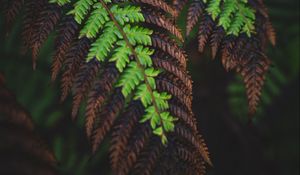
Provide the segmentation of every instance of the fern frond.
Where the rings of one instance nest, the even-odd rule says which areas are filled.
[[[58,36],[56,37],[55,44],[55,52],[53,57],[52,66],[52,73],[51,80],[54,81],[63,65],[64,61],[65,60],[67,51],[69,50],[73,42],[75,42],[77,38],[78,29],[78,25],[76,21],[74,20],[72,16],[65,16],[62,22],[58,28]]]
[[[198,36],[198,50],[201,52],[203,52],[205,47],[208,42],[209,38],[211,35],[213,31],[215,23],[214,25],[214,23],[210,16],[206,15],[204,15],[202,19],[201,23],[199,27]]]
[[[268,43],[268,39],[274,46],[276,38],[274,30],[270,21],[267,9],[262,1],[249,1],[235,0],[231,1],[225,0],[202,0],[200,1],[193,1],[189,8],[190,14],[187,19],[187,33],[189,34],[198,21],[202,21],[200,23],[198,34],[199,46],[199,51],[203,52],[206,45],[210,44],[213,59],[219,56],[226,71],[234,70],[241,74],[243,69],[245,79],[248,73],[250,76],[250,71],[246,71],[247,68],[252,70],[261,67],[260,63],[262,56],[257,55],[265,55],[266,46]],[[262,80],[267,70],[269,61],[263,61],[265,62],[263,71],[259,74],[256,80],[257,86],[246,86],[248,88],[249,109],[249,113],[253,113],[255,111],[258,101],[263,83],[258,80]],[[205,4],[203,8],[207,10],[200,15],[201,4]],[[251,64],[255,62],[245,60],[256,60],[256,64]],[[255,95],[251,95],[250,91],[255,91]],[[263,60],[268,60],[267,58],[263,58]],[[253,53],[255,49],[257,53]],[[194,14],[191,12],[198,12]],[[246,79],[244,80],[250,84]],[[254,82],[255,77],[252,81]]]
[[[7,29],[11,27],[11,26],[15,20],[15,19],[20,12],[24,4],[24,0],[12,0],[8,2],[5,8],[4,12],[6,23]]]
[[[160,9],[160,10],[164,11],[165,14],[169,14],[173,17],[174,17],[178,16],[178,12],[171,6],[164,1],[162,0],[133,0],[133,2],[138,3],[143,3],[141,4],[149,5],[156,9]]]
[[[192,30],[199,20],[201,15],[203,14],[204,10],[205,7],[203,2],[201,1],[193,1],[190,6],[188,10],[187,22],[186,33],[188,36]]]
[[[214,29],[214,30],[211,36],[210,43],[212,55],[212,57],[214,60],[217,55],[219,49],[220,51],[220,47],[222,43],[222,41],[225,36],[225,32],[222,27],[217,27],[217,29]]]
[[[111,94],[113,89],[113,85],[116,83],[119,76],[119,74],[116,68],[111,64],[102,72],[103,77],[95,83],[95,85],[88,95],[88,103],[86,109],[86,128],[88,137],[90,137],[91,136],[93,131],[96,118],[96,114],[98,109],[101,109]]]
[[[249,113],[252,117],[254,113],[255,114],[260,99],[262,88],[264,84],[265,79],[265,75],[270,65],[270,61],[265,57],[263,53],[259,53],[255,52],[250,55],[248,60],[244,63],[246,65],[240,69],[239,72],[240,72],[242,76],[247,90],[247,94],[249,106]]]
[[[167,35],[163,34],[155,34],[151,36],[152,40],[152,47],[156,48],[156,50],[159,50],[168,55],[177,66],[184,70],[186,69],[186,54],[182,49],[177,46],[176,42],[168,37]]]
[[[62,84],[61,87],[62,90],[61,101],[64,101],[70,91],[75,79],[77,73],[81,65],[85,62],[85,58],[88,53],[88,50],[87,50],[90,46],[90,42],[87,38],[83,38],[76,42],[69,51],[66,56],[64,72],[63,73],[61,83]]]
[[[175,26],[173,24],[170,19],[169,19],[164,15],[160,13],[157,15],[158,12],[154,11],[149,11],[149,10],[144,13],[145,22],[150,23],[148,24],[156,25],[156,26],[166,30],[167,31],[174,35],[181,41],[183,41],[183,37],[180,30]]]
[[[141,103],[139,102],[131,102],[128,107],[126,111],[121,114],[124,117],[118,120],[113,130],[112,137],[112,145],[110,149],[111,153],[110,155],[111,159],[112,169],[115,170],[118,168],[119,162],[122,156],[121,156],[124,152],[127,147],[127,145],[130,141],[129,139],[132,134],[133,136],[133,130],[135,126],[137,124],[140,117],[143,113],[143,108]]]
[[[52,68],[52,78],[55,79],[61,69],[62,71],[62,99],[65,99],[69,92],[73,91],[73,107],[72,114],[74,119],[78,111],[79,105],[86,99],[85,119],[86,123],[86,133],[92,145],[93,152],[97,151],[105,136],[112,130],[111,158],[112,166],[116,174],[128,174],[141,171],[159,173],[170,172],[176,175],[187,169],[197,169],[194,164],[177,153],[175,146],[194,154],[194,158],[202,162],[199,166],[206,162],[210,163],[205,145],[199,135],[195,117],[192,112],[191,80],[186,71],[186,53],[178,46],[178,42],[183,40],[180,30],[174,25],[174,18],[178,15],[178,11],[163,0],[152,0],[116,1],[80,0],[75,2],[66,0],[49,0],[51,5],[59,6],[64,12],[63,19],[59,25],[54,58]],[[159,164],[143,165],[146,159],[145,155],[152,155],[147,159],[156,158],[163,162],[163,167]],[[186,162],[181,164],[175,161],[168,161],[173,158]],[[152,145],[160,150],[152,152]],[[34,32],[39,26],[32,26]],[[54,28],[50,27],[45,36]],[[27,45],[32,49],[32,41]],[[36,16],[41,19],[40,12]],[[143,171],[141,167],[147,167]],[[29,6],[27,1],[24,5]],[[166,151],[168,159],[165,158]],[[175,171],[179,169],[183,171]]]
[[[24,42],[24,45],[28,48],[32,48],[33,44],[33,37],[35,30],[35,29],[37,22],[37,17],[39,17],[42,10],[45,5],[47,5],[47,0],[35,0],[33,1],[26,1],[24,5],[25,11],[23,23],[22,37]]]
[[[95,60],[92,60],[86,64],[82,64],[78,73],[75,79],[75,83],[73,92],[74,94],[73,101],[72,114],[73,120],[76,117],[81,103],[89,91],[93,84],[93,83],[97,76],[99,71],[100,71],[100,66],[99,62],[94,59]]]
[[[46,4],[41,8],[43,8],[38,17],[36,20],[34,33],[32,35],[32,39],[31,43],[33,63],[33,66],[34,70],[36,66],[36,62],[38,55],[39,51],[42,46],[42,45],[46,40],[51,32],[54,31],[55,26],[57,25],[60,19],[61,15],[61,10],[59,6],[54,4]]]
[[[211,0],[207,1],[207,11],[211,16],[214,21],[218,21],[218,25],[223,27],[223,28],[228,34],[232,34],[236,36],[237,36],[241,33],[245,33],[250,37],[253,32],[255,28],[254,26],[255,20],[255,11],[250,7],[249,6],[247,1],[239,0],[223,0],[225,1],[219,0]]]
[[[120,114],[122,109],[124,108],[125,100],[119,88],[111,95],[111,97],[103,108],[104,110],[101,111],[99,115],[100,120],[98,124],[99,125],[96,125],[92,135],[92,149],[94,153],[97,151],[99,146],[107,134],[112,128],[116,120],[118,115]]]

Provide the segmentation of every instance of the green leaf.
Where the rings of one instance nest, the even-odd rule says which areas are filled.
[[[145,45],[145,46],[149,45],[148,46],[152,45],[152,43],[150,35],[152,34],[152,30],[147,29],[147,28],[136,26],[132,27],[129,25],[125,25],[125,27],[123,29],[128,38],[130,43],[134,46],[138,44]]]
[[[71,2],[71,0],[49,0],[50,3],[56,3],[60,6],[62,6],[66,4]]]
[[[85,37],[91,38],[95,38],[99,32],[100,31],[102,30],[106,22],[107,22],[110,20],[107,12],[101,3],[97,3],[93,6],[95,10],[92,12],[88,20],[85,24],[83,28],[80,33],[80,37],[87,36]]]
[[[102,62],[105,61],[108,55],[112,50],[114,45],[117,40],[117,39],[121,37],[121,35],[117,28],[114,24],[113,22],[108,22],[107,24],[106,22],[105,28],[101,36],[93,43],[91,47],[88,55],[87,58],[88,61],[93,59],[94,58]]]
[[[122,8],[117,5],[113,5],[110,10],[114,15],[114,16],[118,22],[122,25],[123,25],[126,23],[133,23],[144,22],[145,20],[141,12],[141,11],[140,7],[139,7],[128,5]]]
[[[91,8],[92,5],[96,2],[98,1],[95,0],[78,0],[74,5],[74,9],[69,12],[68,14],[73,14],[76,21],[77,22],[80,24],[81,24],[83,20],[86,16]]]
[[[121,76],[116,86],[118,87],[122,87],[122,92],[124,96],[125,97],[126,97],[133,92],[133,91],[136,87],[138,85],[143,81],[144,81],[144,77],[141,69],[138,67],[136,62],[132,61],[124,71],[124,72]]]
[[[247,0],[222,0],[224,1],[218,0],[208,0],[204,3],[208,3],[208,7],[206,9],[207,13],[211,15],[212,19],[218,23],[218,25],[223,27],[227,34],[228,35],[233,35],[237,36],[241,33],[246,33],[250,38],[251,34],[255,32],[255,10],[252,9],[249,4]]]
[[[138,58],[141,64],[146,67],[151,67],[152,65],[152,61],[151,56],[154,52],[154,50],[147,48],[149,47],[144,47],[140,45],[136,47],[135,50],[138,56]]]
[[[144,107],[147,107],[152,104],[152,97],[150,92],[147,88],[147,85],[145,84],[141,84],[137,89],[136,95],[135,95],[134,99],[136,100],[140,99]]]
[[[159,127],[157,128],[152,132],[156,135],[161,136],[163,135],[163,128],[161,127]]]
[[[168,109],[169,107],[168,101],[171,97],[171,95],[169,95],[165,92],[161,93],[159,93],[156,91],[154,91],[153,94],[156,100],[156,103],[159,109],[159,110],[163,111]]]
[[[125,41],[121,40],[123,41],[119,41],[115,44],[118,46],[114,51],[115,52],[109,60],[111,62],[116,62],[116,66],[119,71],[119,72],[123,72],[124,69],[130,61],[131,50],[130,49],[127,45]]]

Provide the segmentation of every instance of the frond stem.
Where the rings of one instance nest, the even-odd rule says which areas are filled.
[[[114,15],[110,10],[103,0],[99,0],[99,1],[106,10],[108,13],[110,17],[120,32],[124,40],[131,51],[133,56],[134,56],[135,60],[137,63],[138,68],[141,70],[144,77],[144,79],[147,89],[150,93],[151,95],[152,101],[155,111],[159,117],[160,119],[160,124],[163,129],[164,132],[165,130],[162,122],[162,118],[160,114],[160,111],[156,102],[154,94],[149,82],[148,78],[145,72],[145,70],[143,66],[139,60],[138,57],[138,55],[132,45],[129,41],[128,36],[127,38],[126,34],[116,19]]]

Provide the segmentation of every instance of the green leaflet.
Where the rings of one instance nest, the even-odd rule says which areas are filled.
[[[204,2],[208,4],[206,10],[211,16],[214,21],[217,21],[219,26],[222,26],[227,33],[229,35],[233,35],[237,36],[241,33],[245,33],[250,37],[253,32],[254,34],[255,26],[255,10],[254,10],[248,6],[248,0],[204,0]]]
[[[164,92],[157,92],[155,78],[162,72],[153,68],[152,57],[154,50],[149,48],[152,44],[151,36],[153,31],[145,27],[139,26],[139,22],[144,22],[145,20],[140,8],[129,4],[120,6],[116,4],[111,4],[111,0],[103,0],[102,2],[97,0],[79,0],[74,4],[74,8],[67,14],[72,14],[76,22],[83,25],[79,37],[86,37],[95,41],[92,44],[86,59],[89,61],[95,58],[101,62],[114,62],[120,74],[118,81],[114,87],[122,87],[122,93],[127,100],[140,100],[145,108],[145,115],[142,117],[141,122],[149,122],[153,130],[153,134],[160,136],[163,143],[167,143],[166,133],[174,130],[174,122],[177,119],[168,112],[169,108],[168,100],[172,97]],[[71,2],[68,0],[50,0],[50,2],[64,5]]]
[[[65,5],[66,4],[71,2],[71,0],[49,0],[50,3],[56,3],[61,6]]]

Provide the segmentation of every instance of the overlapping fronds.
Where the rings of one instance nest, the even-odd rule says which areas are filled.
[[[187,20],[187,34],[189,34],[197,23],[200,23],[198,35],[199,47],[199,51],[202,53],[208,44],[211,48],[212,56],[213,60],[217,56],[221,58],[223,64],[227,71],[234,70],[241,74],[244,80],[247,91],[249,106],[249,112],[251,115],[255,113],[260,96],[262,87],[264,83],[264,77],[269,68],[270,62],[265,53],[265,48],[268,43],[268,39],[274,46],[276,41],[275,33],[270,21],[267,10],[262,1],[258,0],[240,1],[236,0],[232,1],[222,0],[200,1],[196,0],[190,5]]]
[[[4,87],[4,81],[1,80],[2,75],[0,75],[0,142],[1,140],[0,149],[0,161],[1,165],[0,170],[0,174],[22,174],[53,175],[57,174],[55,167],[56,162],[53,153],[49,151],[43,143],[33,132],[33,124],[29,115],[23,107],[17,103],[15,98],[13,94]]]
[[[73,107],[72,114],[74,119],[82,102],[86,102],[86,133],[92,145],[93,152],[97,151],[100,144],[108,133],[112,132],[111,160],[113,170],[117,175],[136,174],[181,174],[200,175],[205,173],[205,162],[211,164],[206,146],[198,132],[195,119],[191,109],[192,101],[191,81],[186,71],[186,53],[178,46],[177,41],[183,40],[180,30],[175,26],[172,18],[177,17],[178,11],[166,2],[159,0],[114,1],[106,0],[81,0],[74,2],[67,0],[50,0],[50,4],[43,0],[25,1],[26,12],[24,32],[25,44],[36,53],[49,34],[57,28],[56,44],[52,68],[52,77],[53,81],[61,72],[62,92],[62,100],[66,98],[69,92],[73,92]],[[170,35],[174,36],[177,40],[171,39]],[[44,8],[37,8],[40,4]],[[192,159],[189,155],[193,155]]]

